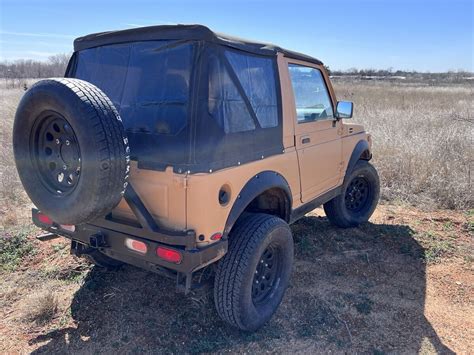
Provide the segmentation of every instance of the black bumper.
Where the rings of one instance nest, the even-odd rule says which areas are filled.
[[[114,259],[118,260],[149,270],[162,273],[163,269],[172,270],[185,274],[189,274],[202,268],[221,258],[227,252],[228,244],[227,240],[222,240],[202,248],[196,246],[195,232],[191,231],[151,231],[132,224],[105,219],[97,220],[92,223],[75,226],[75,231],[71,232],[63,229],[57,224],[49,225],[41,222],[38,218],[38,210],[32,209],[32,218],[35,225],[52,233],[68,238],[89,248],[95,248]],[[180,263],[169,262],[158,257],[155,250],[160,246],[179,251],[183,257]],[[147,252],[142,254],[127,248],[125,241],[128,237],[142,242],[147,245]]]

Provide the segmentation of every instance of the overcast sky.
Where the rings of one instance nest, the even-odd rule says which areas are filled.
[[[7,60],[22,58],[45,59],[52,54],[72,52],[72,42],[75,37],[95,32],[157,24],[196,23],[204,24],[216,31],[246,38],[270,42],[317,57],[334,69],[363,68],[384,69],[388,68],[436,72],[461,69],[474,71],[473,0],[325,0],[319,1],[281,0],[206,1],[116,0],[112,1],[88,0],[75,1],[43,0],[0,0],[0,59]]]

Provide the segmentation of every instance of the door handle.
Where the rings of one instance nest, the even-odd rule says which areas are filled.
[[[303,139],[302,137],[301,143],[304,144],[310,143],[311,140],[310,137],[304,137]]]

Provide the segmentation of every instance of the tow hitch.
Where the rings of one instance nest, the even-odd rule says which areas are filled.
[[[89,243],[91,247],[96,249],[106,247],[108,247],[107,243],[106,243],[104,235],[101,233],[97,233],[95,234],[90,236],[90,241]]]

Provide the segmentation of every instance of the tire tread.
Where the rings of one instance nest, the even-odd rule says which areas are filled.
[[[260,214],[250,214],[242,218],[237,224],[230,234],[229,249],[228,253],[219,263],[216,275],[214,291],[214,296],[216,308],[219,315],[225,321],[234,326],[245,329],[245,325],[241,321],[241,313],[238,300],[240,288],[244,280],[244,273],[251,259],[252,254],[270,230],[283,224],[289,228],[287,224],[278,217],[266,214],[258,213]]]
[[[104,92],[91,83],[79,79],[69,78],[52,78],[43,80],[32,86],[48,84],[66,86],[77,98],[83,102],[86,114],[83,118],[88,121],[91,137],[94,137],[95,145],[98,153],[99,175],[95,189],[101,192],[96,194],[87,208],[77,212],[77,219],[84,222],[92,220],[102,216],[109,212],[119,203],[127,187],[130,168],[130,150],[121,117],[113,104]],[[103,168],[104,164],[108,167]]]

